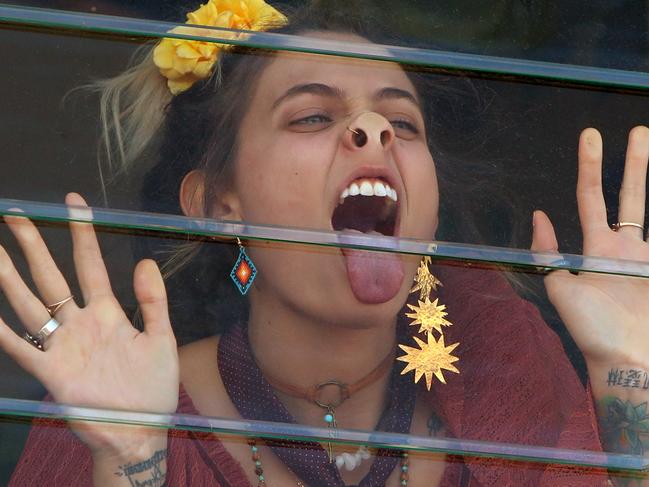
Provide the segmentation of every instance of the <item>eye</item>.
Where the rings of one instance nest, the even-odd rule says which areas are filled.
[[[290,121],[288,126],[299,131],[315,131],[323,129],[329,126],[333,121],[332,117],[324,113],[315,113],[302,117],[300,117]]]
[[[395,135],[399,137],[406,138],[413,138],[419,134],[419,130],[415,124],[410,121],[406,119],[400,118],[392,119],[391,118],[390,122],[393,127],[395,131]]]

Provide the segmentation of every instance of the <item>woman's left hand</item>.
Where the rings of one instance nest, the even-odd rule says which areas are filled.
[[[549,297],[584,355],[592,377],[593,368],[634,367],[649,371],[649,278],[639,278],[583,272],[576,275],[563,270],[550,272],[545,281]],[[645,230],[632,226],[624,226],[616,230],[609,227],[602,187],[602,138],[597,130],[590,128],[583,131],[579,139],[577,197],[580,220],[583,234],[583,255],[649,262],[649,244],[645,239]],[[649,128],[641,126],[630,131],[623,179],[619,195],[618,221],[636,223],[643,226],[645,219],[646,175],[649,158]],[[534,224],[532,250],[546,252],[559,250],[551,222],[542,211],[534,213]]]

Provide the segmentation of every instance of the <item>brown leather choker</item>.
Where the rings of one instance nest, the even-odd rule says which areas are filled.
[[[390,352],[371,372],[353,384],[349,384],[335,380],[331,380],[320,383],[311,387],[300,387],[284,382],[278,378],[263,372],[265,379],[274,389],[290,396],[303,399],[316,404],[325,409],[334,409],[338,407],[347,399],[357,392],[370,385],[388,373],[392,366],[396,350],[395,346]],[[328,404],[321,401],[320,396],[323,390],[329,386],[336,386],[339,390],[339,400]]]
[[[323,419],[329,428],[336,428],[337,426],[335,411],[340,405],[352,395],[375,382],[386,374],[391,370],[396,351],[396,346],[391,349],[389,354],[368,374],[353,384],[349,384],[335,380],[331,380],[320,383],[310,387],[301,387],[286,383],[277,378],[265,373],[263,375],[272,388],[287,395],[309,401],[326,410],[326,412]],[[327,403],[321,400],[322,391],[331,386],[338,387],[339,393],[338,400]],[[329,442],[327,445],[327,450],[330,462],[334,461],[332,444]]]

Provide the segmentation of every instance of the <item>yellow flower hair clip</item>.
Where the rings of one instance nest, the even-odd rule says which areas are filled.
[[[229,48],[229,45],[203,41],[165,38],[153,50],[153,61],[167,81],[171,93],[175,95],[188,89],[197,81],[209,77],[216,62],[220,50]],[[188,14],[186,24],[191,25],[226,28],[239,30],[262,31],[271,27],[287,25],[288,20],[284,15],[263,0],[209,0],[206,4],[202,4],[197,10]],[[182,26],[169,31],[175,33],[188,33],[186,27]],[[206,28],[202,34],[208,37],[215,33]],[[191,33],[196,35],[196,30],[192,29]]]

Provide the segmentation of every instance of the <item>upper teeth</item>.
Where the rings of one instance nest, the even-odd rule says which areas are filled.
[[[344,200],[348,196],[354,196],[358,195],[367,196],[375,196],[384,197],[386,196],[396,202],[398,198],[397,196],[397,192],[386,183],[380,180],[372,178],[362,178],[354,180],[346,189],[345,187],[340,196],[340,201]]]

